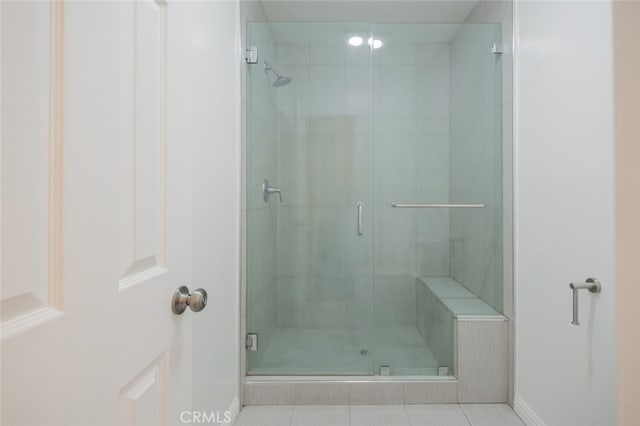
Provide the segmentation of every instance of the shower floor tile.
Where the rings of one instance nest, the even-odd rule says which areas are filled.
[[[380,365],[391,365],[391,375],[426,375],[428,376],[437,375],[437,363],[433,354],[426,344],[424,339],[416,327],[406,326],[376,328],[375,340],[374,361],[375,374],[379,374]]]
[[[258,366],[251,366],[251,374],[300,374],[315,375],[319,374],[354,375],[369,375],[373,373],[379,374],[380,365],[391,365],[392,375],[435,375],[437,370],[436,362],[433,354],[416,328],[409,326],[377,328],[375,334],[375,348],[370,341],[369,330],[321,328],[280,328],[275,331]]]

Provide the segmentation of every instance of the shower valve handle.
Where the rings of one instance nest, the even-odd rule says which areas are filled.
[[[263,198],[266,203],[268,201],[271,194],[277,193],[279,196],[280,203],[282,203],[282,194],[281,189],[273,187],[271,187],[269,181],[266,179],[264,179],[262,188],[263,192]]]

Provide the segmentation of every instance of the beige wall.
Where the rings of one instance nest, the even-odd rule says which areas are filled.
[[[640,2],[632,1],[616,1],[614,5],[614,36],[616,153],[617,271],[618,288],[617,299],[618,425],[640,425],[640,354],[640,267],[640,176],[640,81],[638,77],[640,73]]]

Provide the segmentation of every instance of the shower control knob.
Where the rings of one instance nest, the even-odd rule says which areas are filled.
[[[171,302],[172,312],[177,315],[181,315],[186,310],[187,306],[194,312],[199,312],[205,308],[207,303],[207,292],[203,289],[196,289],[191,294],[186,286],[181,286],[175,290]]]

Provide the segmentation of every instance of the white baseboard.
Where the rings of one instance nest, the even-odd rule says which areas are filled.
[[[236,395],[230,406],[228,411],[230,412],[231,416],[231,422],[233,425],[233,423],[238,415],[240,410],[240,402],[239,397],[240,396]]]
[[[514,399],[514,403],[513,408],[520,418],[524,421],[527,426],[546,426],[544,422],[540,418],[517,394]]]

